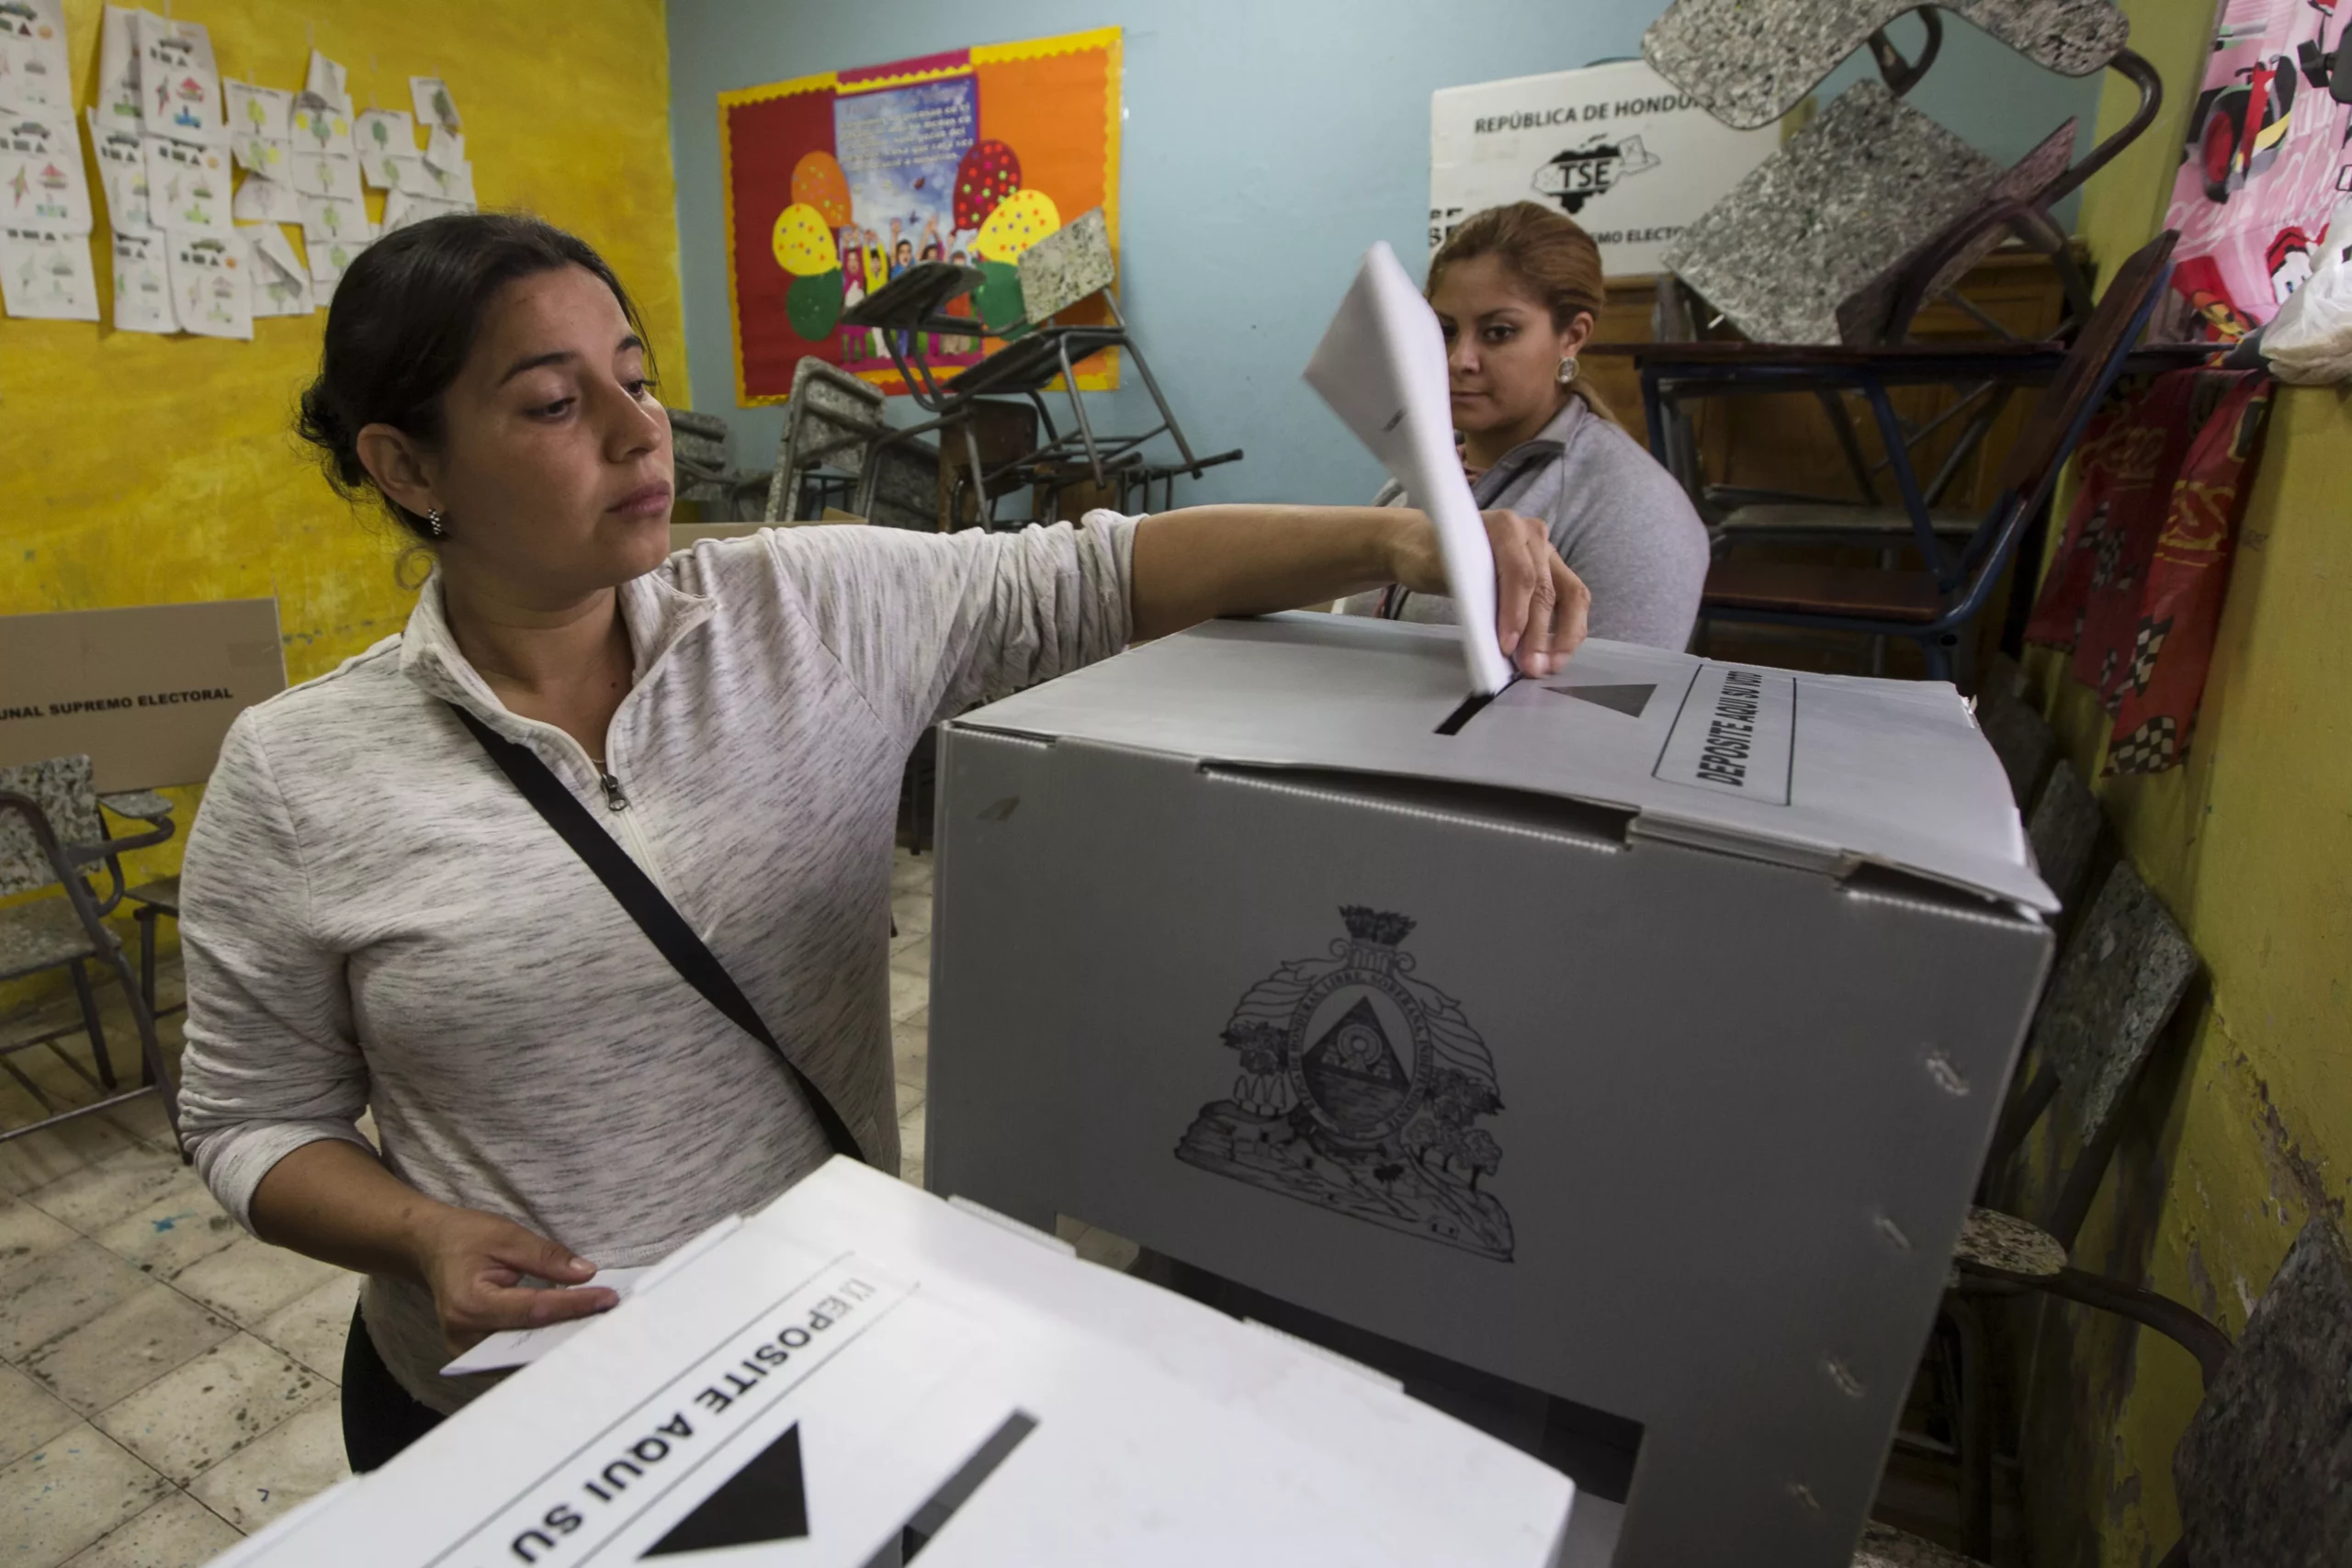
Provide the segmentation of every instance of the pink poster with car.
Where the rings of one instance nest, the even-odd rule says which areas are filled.
[[[2352,105],[2337,101],[2330,89],[2351,0],[2222,0],[2212,52],[2188,122],[2184,154],[2165,223],[2181,233],[2173,284],[2186,309],[2188,336],[2232,342],[2266,321],[2311,274],[2332,209],[2352,189]]]

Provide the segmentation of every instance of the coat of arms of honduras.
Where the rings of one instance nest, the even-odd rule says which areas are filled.
[[[1514,1247],[1510,1220],[1501,1201],[1478,1185],[1499,1168],[1502,1147],[1480,1122],[1503,1110],[1494,1065],[1485,1043],[1453,998],[1413,976],[1415,958],[1400,949],[1416,922],[1402,915],[1351,906],[1340,910],[1349,935],[1329,944],[1329,957],[1295,960],[1247,990],[1223,1032],[1223,1043],[1239,1056],[1230,1098],[1205,1105],[1176,1147],[1177,1157],[1199,1168],[1386,1227],[1508,1262]]]

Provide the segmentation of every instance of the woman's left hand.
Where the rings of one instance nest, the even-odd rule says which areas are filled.
[[[1554,673],[1586,637],[1590,592],[1559,555],[1542,522],[1505,509],[1483,512],[1496,569],[1497,633],[1499,647],[1524,675],[1542,677]],[[1433,523],[1419,514],[1396,579],[1412,592],[1443,595],[1450,590]]]

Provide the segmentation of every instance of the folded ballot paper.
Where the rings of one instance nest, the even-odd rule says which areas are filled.
[[[838,1158],[738,1227],[639,1280],[627,1299],[375,1472],[342,1483],[218,1560],[216,1568],[607,1565],[644,1562],[879,1568],[922,1557],[922,1568],[1125,1564],[1552,1564],[1565,1542],[1573,1484],[1548,1467],[1417,1402],[1360,1368],[1076,1257],[1056,1239]]]
[[[1437,526],[1472,695],[1491,695],[1510,682],[1513,669],[1497,646],[1495,570],[1487,534],[1453,442],[1446,353],[1436,319],[1384,241],[1373,245],[1305,371],[1305,378],[1404,489],[1407,501],[1430,516]]]

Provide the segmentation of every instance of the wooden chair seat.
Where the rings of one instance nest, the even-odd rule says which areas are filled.
[[[1944,603],[1932,576],[1926,572],[1778,561],[1728,560],[1714,562],[1706,580],[1702,604],[1707,608],[1731,608],[1826,616],[1842,616],[1929,625],[1944,613]]]

